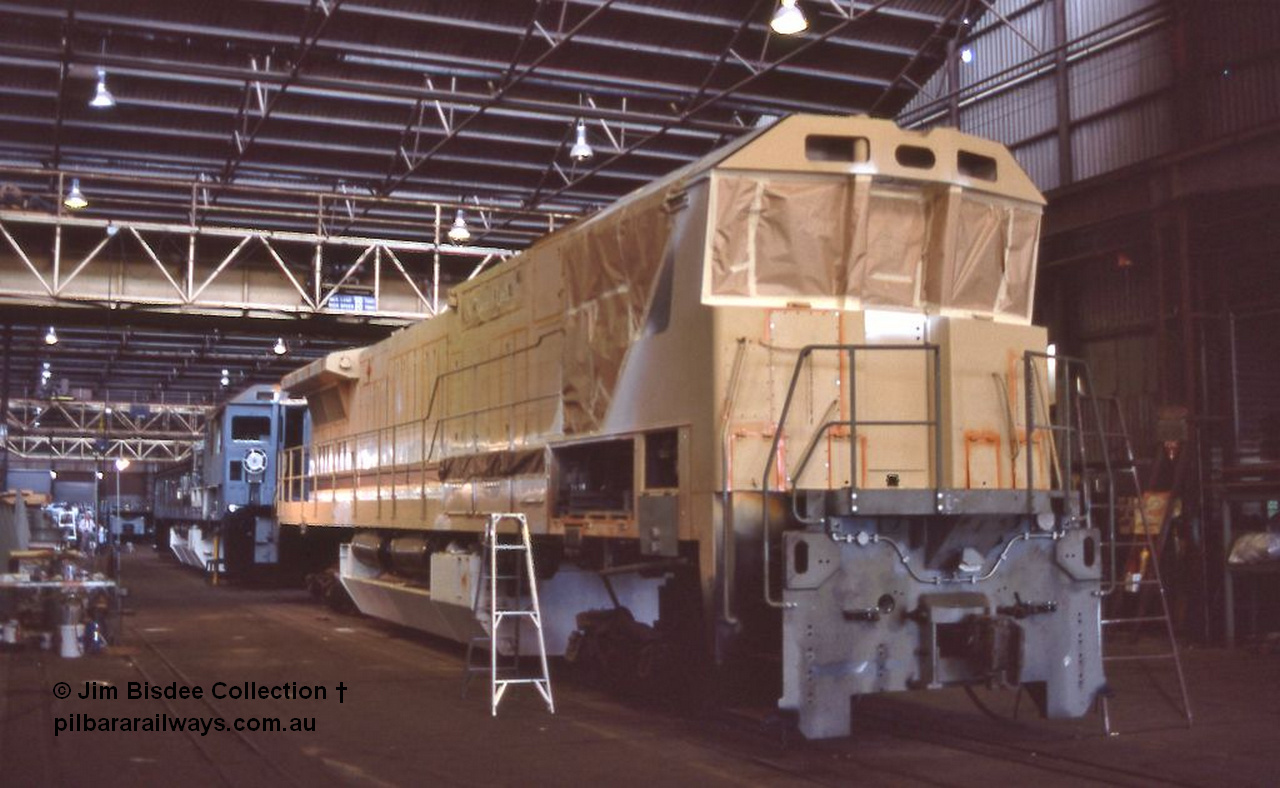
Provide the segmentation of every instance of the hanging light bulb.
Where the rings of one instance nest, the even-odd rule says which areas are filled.
[[[773,31],[781,35],[797,35],[808,28],[808,23],[803,11],[797,7],[797,0],[781,0],[772,18],[770,24]]]
[[[963,63],[968,64],[972,62],[974,58],[972,48],[966,47],[960,51],[960,58]]]
[[[222,387],[226,387],[230,384],[229,371],[226,369],[221,369],[221,375],[220,382]]]
[[[51,346],[57,344],[59,340],[54,327],[50,326],[44,338],[45,344]]]
[[[73,178],[72,185],[62,203],[69,209],[78,210],[88,206],[88,202],[81,191],[78,178]]]
[[[275,355],[281,356],[287,354],[288,349],[282,338],[278,338],[272,349]]]
[[[56,470],[52,469],[49,471],[49,475],[51,479],[55,480],[58,478],[58,474]]]
[[[462,243],[471,240],[471,233],[466,222],[463,209],[459,208],[456,214],[455,219],[447,234],[448,239],[455,243]]]
[[[570,157],[575,161],[584,161],[591,158],[594,154],[593,149],[587,141],[586,134],[585,123],[579,119],[576,129],[576,140],[570,151]]]
[[[104,68],[99,67],[97,70],[98,79],[95,94],[88,105],[95,108],[110,108],[115,106],[116,102],[113,96],[106,86],[106,73]]]
[[[126,469],[131,465],[131,461],[125,457],[120,457],[115,460],[114,464],[117,471],[122,471]]]

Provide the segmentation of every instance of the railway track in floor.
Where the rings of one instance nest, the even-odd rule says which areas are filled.
[[[227,762],[203,736],[190,730],[184,730],[185,737],[190,740],[202,758],[225,785],[236,788],[244,784],[241,776],[226,766]],[[229,731],[251,755],[253,759],[288,785],[298,788],[308,785],[283,768],[246,734],[231,727]],[[198,686],[195,682],[172,661],[169,656],[140,630],[134,627],[130,636],[159,661],[172,676],[186,686]],[[128,660],[129,664],[143,680],[154,686],[161,686],[164,682],[161,678],[145,668],[140,660],[135,657]],[[204,696],[189,703],[200,705],[214,717],[227,718],[234,715],[227,715]],[[161,697],[161,703],[173,717],[188,717],[193,715],[183,713],[172,700]]]
[[[755,746],[780,734],[778,725],[764,732],[754,719],[723,713],[714,713],[714,721],[736,742],[703,736],[696,739],[697,745],[747,761],[790,778],[816,785],[845,786],[853,779],[865,781],[872,775],[879,775],[889,782],[908,780],[918,784],[957,785],[953,780],[937,779],[876,757],[874,752],[863,749],[856,733],[842,742],[805,742],[792,733],[791,743],[776,748],[780,752],[762,755]],[[1189,787],[1193,784],[1122,767],[1049,751],[1042,745],[1048,741],[1029,742],[1000,741],[969,734],[957,726],[923,725],[917,717],[906,723],[887,714],[877,714],[855,709],[862,722],[873,720],[878,733],[900,742],[916,743],[975,757],[974,774],[982,774],[981,762],[1024,770],[1030,782],[1038,776],[1120,786],[1168,785]],[[572,714],[575,706],[600,711],[602,704],[613,704],[620,710],[627,702],[600,696],[594,688],[582,686],[572,678],[558,685],[570,691],[558,694],[557,701],[561,714]],[[462,654],[448,644],[412,639],[403,642],[430,653],[430,662],[437,667],[463,674]],[[697,716],[670,710],[640,709],[641,713],[673,716],[696,727]],[[396,639],[395,627],[377,622],[375,631]],[[276,615],[252,611],[253,615],[266,621],[280,621]],[[355,618],[366,624],[373,619]]]
[[[888,762],[889,757],[877,757],[877,751],[902,750],[903,746],[918,744],[980,759],[971,763],[971,775],[980,778],[986,771],[981,764],[1022,769],[1027,785],[1040,779],[1065,779],[1103,785],[1130,786],[1184,786],[1191,788],[1198,784],[1111,763],[1098,762],[1051,750],[1062,739],[1016,736],[1017,740],[1002,740],[970,730],[990,730],[989,719],[978,725],[957,724],[957,714],[949,713],[945,722],[927,722],[918,710],[907,716],[896,716],[891,708],[873,712],[855,707],[855,730],[846,740],[804,741],[794,729],[778,721],[777,715],[715,714],[715,720],[726,733],[726,742],[716,742],[711,746],[730,747],[752,761],[815,784],[840,785],[877,773],[922,784],[949,785],[967,784],[953,779],[938,778]],[[1007,720],[1008,733],[1014,734],[1023,723]],[[1106,739],[1099,724],[1098,740]],[[760,754],[761,745],[772,753]]]
[[[860,704],[855,710],[855,735],[839,742],[796,742],[788,746],[774,745],[756,723],[719,712],[709,717],[666,709],[635,708],[570,680],[559,684],[558,702],[562,716],[607,717],[611,708],[649,717],[648,726],[672,731],[671,735],[708,752],[751,764],[797,782],[816,785],[848,785],[850,781],[947,785],[970,784],[988,772],[1016,773],[1024,784],[1072,781],[1108,785],[1188,784],[1116,765],[1051,750],[1062,738],[1016,735],[1005,738],[990,735],[991,723],[968,725],[958,718],[953,710],[941,724],[929,723],[918,709],[906,719],[895,714],[893,704]],[[438,677],[455,672],[461,685],[463,653],[450,645],[399,634],[396,628],[363,618],[351,618],[348,628],[340,617],[327,611],[315,616],[305,606],[246,605],[240,609],[249,627],[278,627],[286,623],[324,635],[336,629],[359,628],[360,639],[319,645],[337,659],[376,654],[399,668]],[[143,680],[154,681],[157,668],[188,684],[191,680],[159,644],[134,627],[130,632],[154,660],[156,666],[134,664]],[[927,759],[931,754],[939,758],[972,757],[969,774],[930,774],[927,768],[913,761],[913,753]],[[295,774],[277,764],[248,736],[241,734],[236,738],[253,759],[262,761],[288,785],[301,785]],[[235,780],[207,748],[201,748],[202,755],[227,785]],[[225,716],[213,703],[204,704],[214,715]],[[395,649],[383,641],[399,641]],[[899,757],[884,755],[890,749]],[[615,726],[623,732],[624,721]]]

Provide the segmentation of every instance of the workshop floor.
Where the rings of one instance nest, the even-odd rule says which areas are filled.
[[[1189,731],[1166,696],[1175,686],[1165,668],[1112,670],[1114,737],[1104,737],[1097,718],[1060,722],[999,719],[982,713],[961,691],[866,698],[855,707],[855,733],[850,738],[816,743],[784,742],[758,728],[751,713],[719,712],[694,716],[620,701],[569,681],[556,683],[556,715],[552,717],[530,688],[513,688],[496,719],[490,717],[484,684],[477,682],[468,698],[461,697],[463,648],[363,618],[336,614],[312,602],[305,592],[209,587],[198,574],[144,550],[125,556],[123,572],[128,589],[124,644],[109,654],[67,660],[34,647],[0,653],[0,786],[195,786],[642,785],[1037,785],[1278,785],[1280,773],[1280,655],[1192,648],[1185,651],[1196,721]],[[99,717],[279,717],[315,717],[314,733],[62,732],[55,737],[55,720],[78,714]],[[126,700],[128,682],[197,685],[294,682],[328,687],[328,700]],[[78,699],[88,680],[119,688],[119,700]],[[997,713],[1012,708],[1013,692],[981,694]],[[62,680],[72,685],[72,698],[56,700],[52,687]],[[341,682],[347,688],[341,704],[334,688]]]

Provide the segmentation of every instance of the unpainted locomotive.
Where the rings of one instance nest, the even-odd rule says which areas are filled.
[[[1043,199],[1004,147],[947,129],[915,134],[874,119],[794,116],[751,134],[559,232],[451,293],[449,311],[370,347],[335,353],[284,378],[285,390],[308,399],[312,440],[282,457],[278,509],[282,525],[355,529],[342,554],[342,579],[361,611],[466,642],[479,630],[476,537],[489,513],[522,512],[537,536],[547,648],[561,654],[597,610],[619,610],[657,635],[681,634],[718,666],[767,651],[781,664],[781,701],[809,738],[848,733],[851,695],[972,683],[1026,685],[1049,716],[1080,715],[1101,687],[1098,538],[1079,505],[1050,411],[1070,388],[1055,384],[1044,330],[1030,323]]]

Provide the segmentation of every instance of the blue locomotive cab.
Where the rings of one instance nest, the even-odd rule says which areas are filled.
[[[275,457],[283,433],[284,405],[277,390],[269,386],[254,386],[234,396],[212,420],[209,439],[205,442],[206,458],[205,463],[211,519],[221,522],[221,534],[226,546],[219,551],[228,571],[243,571],[252,567],[275,564],[278,560],[278,530],[273,508],[275,480]]]
[[[173,497],[169,538],[173,551],[181,561],[205,570],[247,575],[259,568],[275,566],[280,560],[279,530],[274,508],[278,457],[286,440],[300,442],[307,429],[305,403],[282,396],[276,386],[256,385],[239,392],[210,417],[204,441],[198,446],[188,469],[173,472],[173,485],[157,484],[157,497]]]

